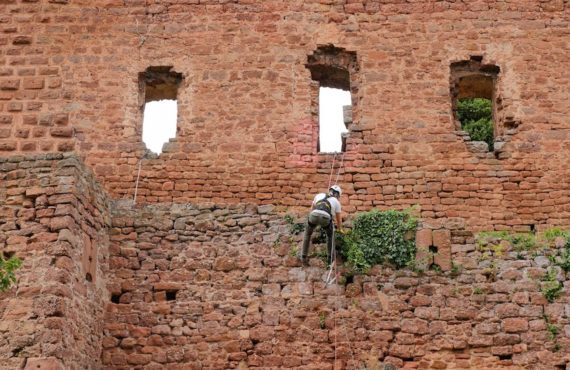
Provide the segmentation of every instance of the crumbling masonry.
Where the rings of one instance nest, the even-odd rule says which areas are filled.
[[[355,369],[389,363],[402,368],[445,369],[570,369],[570,277],[558,267],[556,278],[565,286],[560,297],[550,304],[541,291],[541,279],[554,262],[544,255],[496,256],[493,275],[475,246],[474,233],[486,230],[538,232],[552,226],[570,229],[570,59],[570,3],[565,0],[470,1],[444,0],[0,0],[0,253],[24,259],[16,287],[0,295],[0,369]],[[325,266],[316,259],[303,268],[290,252],[298,241],[289,236],[284,213],[304,214],[313,194],[327,186],[333,155],[318,152],[318,111],[315,105],[320,84],[338,85],[351,91],[353,108],[340,179],[345,216],[371,209],[418,207],[421,224],[416,238],[419,251],[437,250],[435,261],[444,271],[421,274],[378,266],[345,285],[324,285]],[[148,154],[141,138],[142,108],[147,100],[175,96],[178,102],[177,136],[165,145],[161,156]],[[454,115],[455,99],[468,96],[493,98],[495,137],[493,152],[461,130]]]

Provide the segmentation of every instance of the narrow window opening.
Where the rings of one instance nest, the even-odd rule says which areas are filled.
[[[177,291],[166,291],[166,300],[168,301],[172,301],[176,300]]]
[[[316,82],[313,86],[319,90],[314,92],[318,98],[313,101],[313,113],[318,115],[317,126],[315,132],[317,152],[328,153],[346,152],[347,141],[350,125],[353,121],[353,97],[357,90],[357,86],[351,80],[358,70],[356,53],[330,45],[320,46],[313,54],[308,56],[308,62],[305,66],[310,70],[312,80]]]
[[[142,107],[143,113],[142,139],[148,149],[155,153],[160,154],[163,149],[163,145],[171,139],[176,137],[177,129],[177,98],[178,88],[183,78],[182,74],[171,71],[172,66],[165,66],[163,67],[148,67],[147,70],[139,75],[139,85],[143,103]]]
[[[346,119],[351,120],[351,98],[350,91],[325,87],[320,87],[319,92],[319,147],[321,152],[344,152],[346,144],[346,135],[348,132],[346,125]]]
[[[500,134],[500,130],[495,121],[495,106],[494,102],[497,98],[495,88],[497,78],[500,71],[500,67],[490,64],[482,64],[483,57],[479,56],[473,56],[467,61],[451,63],[451,90],[453,113],[456,124],[456,128],[467,133],[468,137],[480,151],[493,151],[496,137]]]
[[[437,254],[438,252],[438,248],[435,246],[430,246],[429,249],[430,252],[434,254]]]
[[[86,273],[85,279],[87,280],[85,281],[92,282],[92,275],[90,273]]]

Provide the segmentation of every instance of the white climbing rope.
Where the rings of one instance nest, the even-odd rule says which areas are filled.
[[[136,199],[137,197],[139,180],[141,171],[142,161],[144,157],[144,154],[143,157],[140,158],[139,163],[137,176],[135,184],[135,188],[134,197],[133,201],[136,206]]]
[[[341,162],[339,167],[338,168],[337,175],[335,180],[335,184],[338,184],[338,180],[340,175],[341,167],[342,169],[343,165],[345,153],[343,152],[342,156],[341,157]],[[330,188],[330,185],[329,186]]]
[[[336,157],[336,152],[333,157],[333,161],[331,167],[331,172],[329,177],[329,181],[327,189],[327,192],[329,188],[330,189],[332,181],[332,177],[334,172],[334,168]]]

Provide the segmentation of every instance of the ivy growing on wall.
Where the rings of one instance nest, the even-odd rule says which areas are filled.
[[[473,141],[483,141],[487,143],[491,152],[493,150],[494,140],[494,132],[492,116],[492,104],[490,99],[474,98],[472,99],[463,99],[458,101],[457,108],[457,114],[461,123],[462,129],[469,133],[470,136]]]
[[[368,212],[357,214],[354,220],[352,230],[339,236],[340,252],[350,268],[356,272],[363,272],[375,264],[389,263],[399,268],[406,266],[409,262],[415,258],[415,232],[417,225],[417,219],[411,215],[410,210],[402,211],[391,210],[385,211],[373,210]]]
[[[16,277],[14,271],[20,267],[22,263],[20,259],[16,257],[12,257],[6,260],[0,255],[0,292],[8,290],[16,281]]]

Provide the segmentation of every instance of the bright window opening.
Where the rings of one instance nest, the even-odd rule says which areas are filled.
[[[318,115],[318,122],[314,120],[313,133],[317,133],[318,137],[313,136],[317,152],[326,153],[346,152],[347,141],[350,125],[353,121],[352,95],[357,91],[357,86],[351,85],[351,76],[357,75],[358,67],[356,53],[330,45],[322,45],[317,48],[314,53],[308,56],[306,67],[310,70],[312,80],[316,82],[311,85],[312,108],[311,110],[314,115]]]
[[[142,140],[148,149],[155,153],[161,154],[163,145],[171,139],[176,137],[177,129],[177,96],[178,88],[183,78],[182,74],[172,71],[172,66],[153,66],[147,68],[146,71],[139,74],[139,82],[143,114],[142,135]]]
[[[350,122],[351,118],[351,97],[350,92],[345,90],[325,87],[319,88],[319,147],[321,152],[342,152],[344,142],[343,135],[347,133],[346,122]]]
[[[144,109],[143,127],[142,138],[145,144],[152,152],[160,154],[164,144],[172,138],[176,137],[177,117],[177,100],[161,100],[146,103]]]

